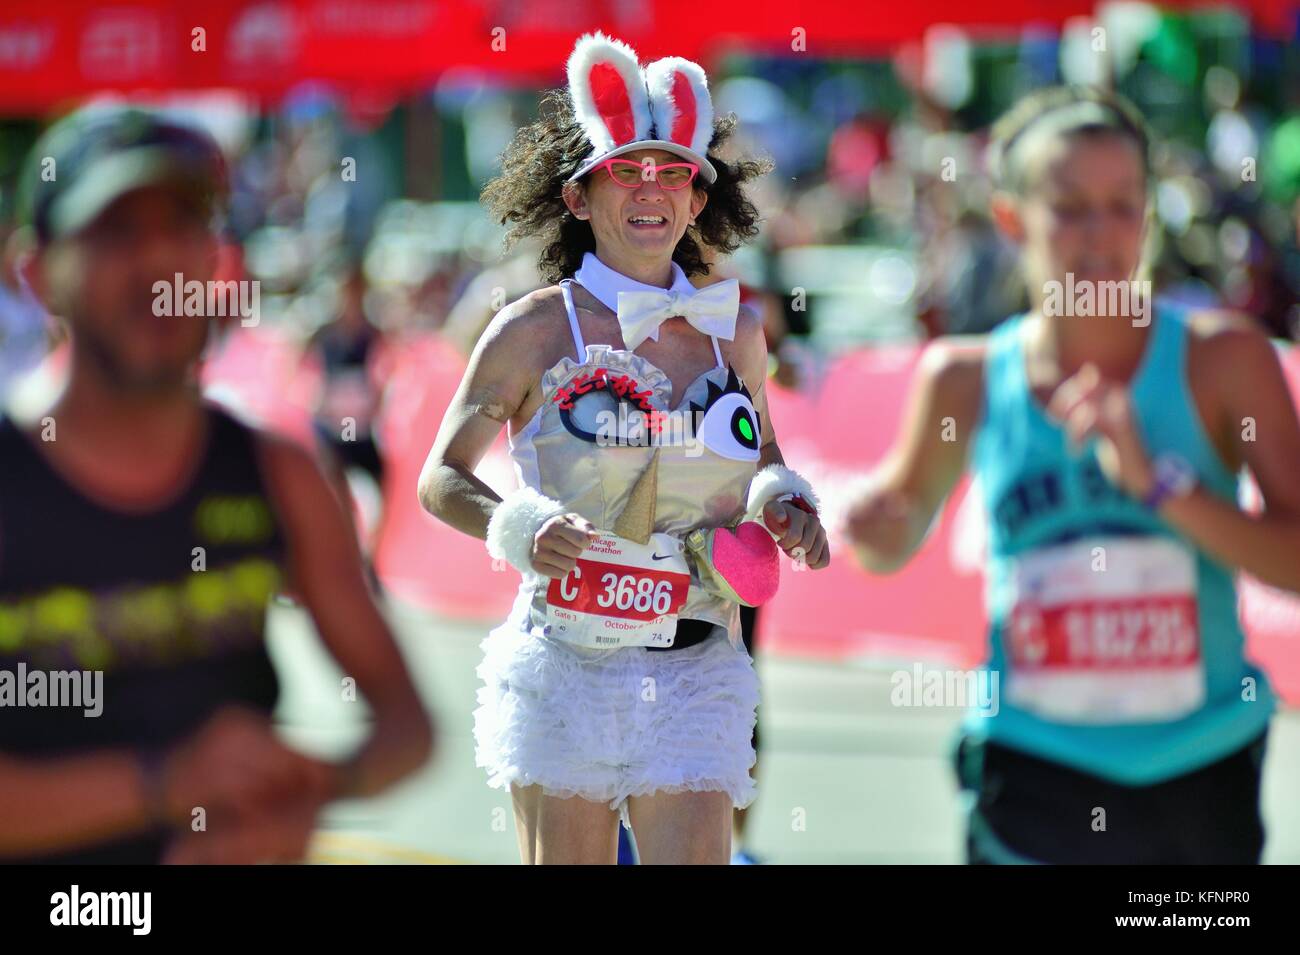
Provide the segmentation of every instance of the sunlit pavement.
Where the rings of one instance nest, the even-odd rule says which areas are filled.
[[[957,790],[947,755],[959,713],[952,709],[894,707],[889,700],[891,664],[840,665],[764,656],[759,647],[758,667],[763,683],[760,795],[750,815],[749,849],[772,863],[952,863],[960,861],[962,831]],[[485,773],[474,765],[471,729],[480,641],[492,623],[450,622],[406,607],[393,607],[390,616],[419,689],[440,723],[438,755],[423,771],[382,797],[331,806],[313,843],[312,861],[323,863],[517,863],[518,855],[508,794],[487,787]],[[346,751],[361,735],[367,718],[364,703],[347,701],[344,677],[324,651],[306,617],[295,608],[278,605],[272,609],[271,648],[283,684],[279,718],[288,737],[305,750],[327,755]],[[1300,713],[1288,710],[1275,720],[1264,777],[1264,806],[1270,833],[1265,862],[1300,863]]]

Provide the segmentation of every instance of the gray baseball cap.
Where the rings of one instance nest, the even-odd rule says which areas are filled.
[[[171,185],[214,207],[224,201],[228,187],[225,161],[215,141],[204,131],[140,108],[114,107],[88,107],[67,116],[45,132],[33,148],[23,177],[24,209],[41,243],[74,234],[90,224],[121,196],[145,186]]]

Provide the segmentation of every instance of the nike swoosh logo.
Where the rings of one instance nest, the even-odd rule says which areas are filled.
[[[660,555],[654,554],[652,556],[652,560],[668,559],[674,556],[673,554],[665,555]]]

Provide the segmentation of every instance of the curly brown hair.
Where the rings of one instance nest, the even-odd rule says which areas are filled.
[[[589,222],[575,218],[562,200],[563,185],[593,150],[574,114],[568,90],[554,89],[543,95],[538,121],[520,129],[502,156],[502,173],[485,185],[480,197],[495,220],[508,225],[505,241],[507,251],[521,239],[536,236],[544,242],[538,268],[545,282],[554,283],[575,273],[586,252],[595,252],[595,236]],[[688,276],[710,273],[701,245],[727,255],[758,234],[759,213],[744,191],[742,185],[770,171],[773,164],[767,159],[743,158],[727,163],[713,154],[733,133],[738,123],[733,113],[715,120],[707,157],[718,175],[713,184],[704,184],[699,176],[692,187],[708,193],[708,203],[677,244],[672,257]]]

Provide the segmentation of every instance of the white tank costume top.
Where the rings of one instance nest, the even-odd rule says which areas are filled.
[[[632,495],[634,486],[652,465],[656,467],[652,530],[684,539],[693,529],[735,525],[744,514],[749,484],[759,465],[760,422],[747,387],[724,360],[716,337],[711,336],[716,366],[694,379],[680,396],[673,396],[670,378],[642,355],[610,345],[584,343],[573,302],[570,278],[560,282],[574,346],[574,357],[564,357],[541,377],[543,402],[522,430],[508,433],[509,451],[520,484],[530,486],[592,522],[599,530],[612,530]],[[703,620],[723,628],[734,646],[741,645],[739,604],[707,589],[689,555],[691,585],[679,618]],[[522,630],[545,636],[547,578],[523,580],[510,619]],[[671,414],[653,435],[654,415]],[[686,278],[675,262],[672,269],[679,282]]]

